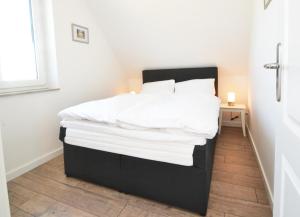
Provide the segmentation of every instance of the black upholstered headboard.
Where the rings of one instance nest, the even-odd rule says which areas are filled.
[[[177,82],[180,82],[195,79],[203,79],[214,78],[215,80],[216,95],[218,95],[218,68],[216,67],[203,67],[199,68],[188,68],[168,69],[164,69],[144,70],[143,73],[143,83],[158,81],[174,79],[176,83]]]

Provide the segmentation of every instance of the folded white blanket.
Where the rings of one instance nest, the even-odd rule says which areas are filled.
[[[59,124],[67,129],[71,129],[83,131],[90,133],[94,133],[100,135],[108,135],[112,137],[116,137],[120,140],[131,140],[148,141],[154,144],[161,143],[173,143],[195,145],[195,144],[199,145],[203,145],[207,142],[205,138],[201,137],[197,134],[183,131],[179,129],[134,129],[126,129],[115,125],[103,123],[87,121],[85,120],[72,120],[68,121],[64,120]]]
[[[218,119],[220,100],[215,96],[199,94],[193,94],[189,95],[185,94],[170,94],[163,95],[141,94],[134,95],[132,94],[123,94],[111,98],[84,103],[64,110],[59,113],[59,116],[64,120],[86,120],[98,122],[103,122],[129,129],[143,129],[154,128],[181,129],[187,132],[191,132],[202,136],[206,138],[213,138],[217,132],[218,126]]]

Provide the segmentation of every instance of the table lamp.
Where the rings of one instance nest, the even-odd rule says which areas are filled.
[[[236,98],[236,96],[235,92],[228,92],[227,97],[227,101],[229,106],[234,106]]]

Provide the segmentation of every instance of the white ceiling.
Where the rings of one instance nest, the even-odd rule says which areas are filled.
[[[128,73],[132,77],[136,75],[146,68],[186,67],[208,65],[217,65],[220,69],[220,77],[229,75],[246,76],[248,68],[248,58],[250,43],[252,8],[252,0],[87,0],[90,6],[117,58],[123,67],[123,70]],[[239,79],[234,78],[240,83],[231,86],[246,85],[239,82],[245,82],[245,78]]]
[[[245,57],[248,56],[249,42],[249,32],[251,8],[251,0],[136,0],[88,0],[110,44],[119,60],[128,72],[134,72],[143,68],[154,67],[186,66],[204,64],[217,64],[225,68],[232,69],[232,73],[241,72],[247,61]]]

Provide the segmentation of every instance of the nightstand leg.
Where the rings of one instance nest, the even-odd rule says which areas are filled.
[[[242,124],[243,134],[245,138],[246,136],[245,121],[245,112],[244,109],[241,113],[241,118]]]
[[[219,132],[218,132],[220,136],[222,124],[222,117],[223,113],[221,109],[220,108],[219,119]]]

